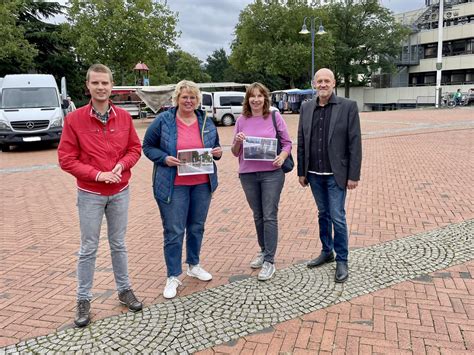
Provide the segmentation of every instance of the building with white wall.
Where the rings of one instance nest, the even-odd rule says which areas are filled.
[[[374,74],[372,80],[372,88],[351,88],[351,97],[357,100],[361,110],[377,110],[392,109],[406,106],[433,105],[435,99],[436,69],[438,38],[439,0],[427,0],[424,8],[395,15],[396,19],[411,29],[411,33],[401,48],[400,56],[396,60],[397,69],[396,73],[386,74]],[[474,87],[474,0],[444,0],[444,16],[441,83],[443,92],[453,92],[460,88],[463,93]]]

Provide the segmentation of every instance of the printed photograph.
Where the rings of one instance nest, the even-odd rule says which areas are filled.
[[[277,150],[277,139],[275,138],[249,137],[246,137],[243,143],[243,156],[244,160],[251,160],[272,161],[276,158]]]
[[[177,158],[179,159],[181,163],[178,167],[178,175],[180,176],[202,174],[210,174],[214,173],[213,158],[211,152],[212,148],[203,148],[201,149],[196,149],[178,150]]]

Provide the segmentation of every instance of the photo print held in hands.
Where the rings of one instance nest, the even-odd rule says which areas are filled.
[[[278,142],[276,138],[271,138],[253,137],[247,136],[243,143],[243,160],[249,160],[272,161],[276,158],[277,152],[277,146]]]
[[[178,150],[177,154],[177,158],[180,160],[180,164],[177,168],[177,172],[179,176],[202,174],[210,174],[214,173],[213,157],[211,151],[213,150],[210,148],[203,148],[201,149],[194,149]]]

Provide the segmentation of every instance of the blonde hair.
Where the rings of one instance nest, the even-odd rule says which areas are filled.
[[[102,64],[94,64],[89,67],[89,68],[86,75],[86,81],[89,81],[91,72],[104,73],[108,74],[110,80],[112,84],[113,82],[113,75],[110,69],[106,66]]]
[[[196,96],[197,100],[196,104],[195,109],[199,109],[201,102],[201,98],[202,96],[199,88],[195,82],[187,80],[183,80],[179,82],[178,82],[173,93],[172,97],[173,105],[177,107],[178,105],[179,100],[180,96],[181,95],[183,90],[189,91],[191,94]]]
[[[262,84],[258,82],[254,82],[246,88],[246,93],[243,104],[243,108],[242,115],[247,118],[252,116],[252,111],[249,103],[249,99],[252,94],[254,90],[258,90],[264,97],[263,113],[262,114],[265,119],[270,113],[270,93],[268,89]]]

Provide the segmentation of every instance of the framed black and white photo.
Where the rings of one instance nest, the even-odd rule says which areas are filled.
[[[191,175],[204,174],[210,174],[214,173],[213,157],[211,153],[212,148],[202,148],[200,149],[194,149],[178,150],[177,157],[181,163],[177,168],[177,172],[179,176]]]
[[[272,161],[276,158],[277,152],[277,144],[278,142],[276,138],[271,138],[255,137],[247,136],[243,143],[243,156],[244,160]]]

